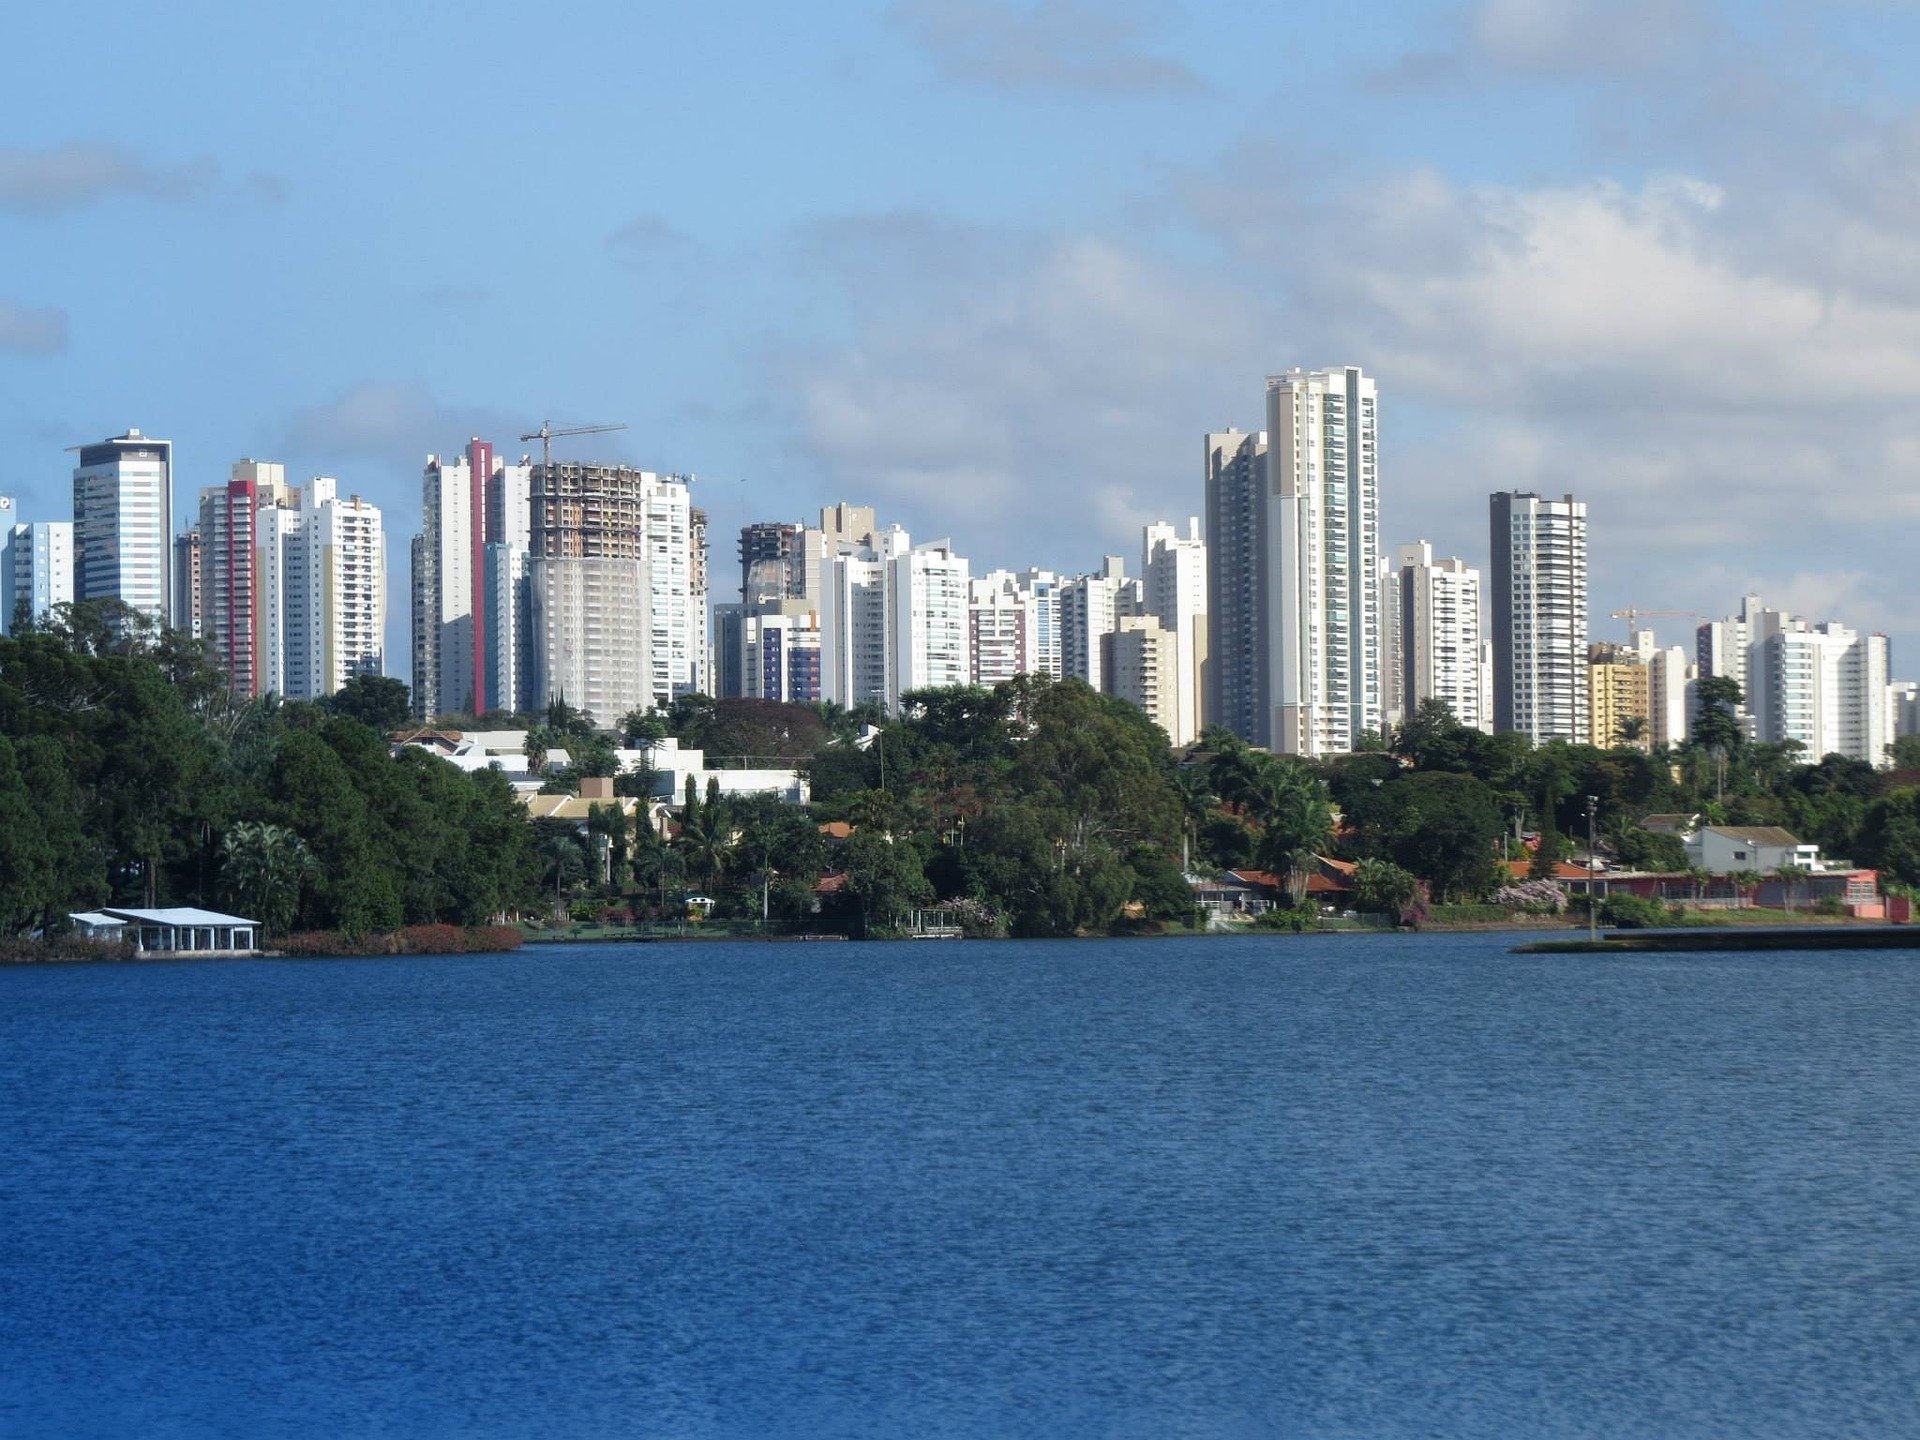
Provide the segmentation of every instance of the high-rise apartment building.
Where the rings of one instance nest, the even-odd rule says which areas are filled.
[[[1757,595],[1744,597],[1740,616],[1701,626],[1702,654],[1718,667],[1712,672],[1742,683],[1751,738],[1764,743],[1797,742],[1809,763],[1833,753],[1879,766],[1885,765],[1896,722],[1889,702],[1890,646],[1884,634],[1862,634],[1836,621],[1815,622],[1764,606]]]
[[[1140,582],[1126,576],[1123,557],[1105,556],[1099,571],[1063,582],[1060,589],[1061,676],[1083,681],[1096,690],[1105,690],[1103,637],[1115,631],[1119,618],[1141,614],[1144,599]]]
[[[740,639],[740,676],[731,693],[750,698],[801,704],[818,703],[822,698],[822,637],[818,615],[805,598],[769,602],[760,612],[744,616]]]
[[[1106,693],[1137,706],[1176,743],[1173,731],[1180,725],[1181,651],[1178,634],[1152,615],[1120,616],[1114,629],[1101,637]]]
[[[971,684],[990,688],[1032,671],[1032,657],[1029,652],[1030,624],[1030,604],[1012,573],[1002,569],[970,581],[970,624]]]
[[[912,551],[910,535],[897,525],[882,533],[867,529],[862,543],[827,534],[823,541],[810,532],[809,541],[822,547],[818,556],[823,698],[850,708],[863,703],[878,703],[892,710],[901,694],[892,599],[895,562]]]
[[[1587,665],[1587,506],[1570,496],[1552,501],[1530,492],[1499,492],[1490,497],[1490,548],[1492,568],[1491,638],[1494,650],[1494,727],[1497,732],[1519,731],[1537,743],[1557,738],[1578,744],[1591,733]]]
[[[1651,631],[1637,629],[1634,633],[1631,647],[1648,668],[1649,740],[1652,747],[1677,746],[1687,739],[1692,703],[1692,687],[1698,673],[1683,646],[1661,648]]]
[[[1589,646],[1588,679],[1590,743],[1605,749],[1627,747],[1647,751],[1652,747],[1652,668],[1645,657],[1635,649],[1608,642],[1595,642]]]
[[[1204,436],[1205,517],[1208,560],[1208,646],[1203,713],[1207,724],[1219,724],[1254,746],[1268,744],[1272,722],[1268,679],[1267,436],[1230,429]]]
[[[425,718],[456,711],[477,713],[514,706],[521,696],[499,693],[501,684],[517,672],[501,656],[517,656],[527,649],[521,636],[499,636],[496,626],[508,620],[519,623],[525,619],[525,592],[513,590],[514,576],[524,568],[529,541],[531,466],[497,460],[490,442],[474,437],[459,457],[427,456],[422,483],[423,529],[412,546],[412,636],[415,714]],[[487,546],[507,546],[506,553],[489,564]]]
[[[996,570],[971,582],[972,683],[990,687],[1025,673],[1061,677],[1061,583],[1053,572],[1033,568],[1020,572]]]
[[[741,566],[741,602],[750,606],[758,600],[803,597],[807,592],[806,527],[797,523],[775,522],[758,522],[742,527],[738,547]]]
[[[236,695],[274,694],[305,701],[331,695],[356,674],[383,674],[386,585],[384,535],[380,510],[356,495],[341,500],[336,479],[324,476],[290,487],[278,462],[237,461],[226,484],[201,490],[203,635]]]
[[[969,562],[957,554],[949,538],[913,547],[890,559],[889,596],[893,686],[888,708],[897,707],[901,696],[916,690],[968,685],[971,679],[970,653]]]
[[[294,699],[317,699],[334,693],[356,675],[383,675],[387,596],[385,538],[381,510],[356,494],[341,499],[335,478],[317,476],[294,493],[299,526],[290,543],[301,551],[299,565],[288,567],[301,575],[307,585],[304,606],[290,608],[289,623],[304,621],[304,633],[290,638],[284,693]]]
[[[1436,698],[1447,704],[1459,724],[1483,730],[1491,729],[1491,717],[1484,711],[1482,693],[1482,588],[1480,572],[1456,557],[1436,561],[1430,543],[1423,541],[1398,547],[1384,608],[1385,652],[1397,661],[1398,671],[1388,687],[1404,717],[1411,717],[1423,701]]]
[[[284,544],[295,522],[282,464],[246,459],[233,464],[226,484],[202,488],[199,499],[202,635],[234,694],[247,697],[270,692],[284,694],[284,648],[288,592]]]
[[[73,472],[75,600],[116,599],[163,625],[170,621],[172,539],[172,442],[154,439],[133,428],[123,435],[78,447],[79,461]]]
[[[1174,745],[1187,745],[1196,740],[1204,723],[1204,691],[1209,640],[1207,550],[1197,517],[1190,517],[1184,537],[1173,525],[1162,522],[1147,525],[1143,532],[1142,609],[1174,636],[1178,651],[1166,681],[1172,685],[1171,722],[1164,727]]]
[[[1377,578],[1380,555],[1376,385],[1356,366],[1271,376],[1267,383],[1268,551],[1267,635],[1271,722],[1268,744],[1276,752],[1314,756],[1344,753],[1382,726],[1382,655]]]
[[[171,582],[173,592],[170,611],[174,627],[197,639],[205,636],[202,578],[202,550],[200,530],[197,523],[174,536]]]
[[[697,536],[686,478],[620,466],[555,462],[533,466],[531,482],[531,555],[528,581],[533,705],[564,701],[609,727],[630,710],[664,706],[704,682],[707,644],[704,593],[694,589],[705,562],[695,563]]]
[[[46,620],[56,606],[70,605],[74,599],[73,526],[65,521],[12,524],[0,536],[0,635],[12,634],[17,617],[38,625]]]

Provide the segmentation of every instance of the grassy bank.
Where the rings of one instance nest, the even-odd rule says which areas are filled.
[[[1920,927],[1828,924],[1775,929],[1737,926],[1696,928],[1676,931],[1653,930],[1614,932],[1596,940],[1576,939],[1538,941],[1515,947],[1514,953],[1541,954],[1616,954],[1658,952],[1741,952],[1869,949],[1874,950],[1920,950]]]

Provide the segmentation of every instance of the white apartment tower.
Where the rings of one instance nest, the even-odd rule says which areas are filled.
[[[1143,603],[1140,581],[1127,579],[1123,557],[1105,556],[1099,571],[1065,582],[1060,589],[1061,674],[1065,678],[1080,679],[1096,690],[1105,690],[1103,637],[1115,631],[1119,618],[1139,614]]]
[[[970,649],[969,562],[955,552],[950,539],[915,546],[890,560],[889,601],[892,639],[894,692],[889,696],[889,708],[897,706],[901,696],[916,690],[967,685],[971,680]]]
[[[117,599],[162,625],[170,620],[172,538],[171,441],[150,439],[134,428],[123,435],[78,447],[79,461],[73,472],[75,600]]]
[[[1482,592],[1480,572],[1456,557],[1435,562],[1431,544],[1423,541],[1397,547],[1393,572],[1392,603],[1387,629],[1395,641],[1388,649],[1397,656],[1399,672],[1392,687],[1407,718],[1427,699],[1444,700],[1461,725],[1490,731],[1493,719],[1483,711],[1481,690]]]
[[[1376,385],[1357,367],[1309,371],[1295,369],[1267,381],[1267,642],[1271,716],[1268,746],[1276,752],[1314,756],[1350,752],[1363,735],[1380,731],[1382,720],[1382,653],[1377,578],[1380,560]]]
[[[39,522],[10,525],[0,537],[0,635],[12,634],[17,614],[36,624],[46,621],[55,606],[71,604],[74,598],[73,525],[63,522]]]
[[[1204,723],[1204,685],[1209,643],[1207,550],[1197,517],[1190,517],[1184,537],[1169,523],[1150,524],[1143,530],[1143,613],[1154,618],[1172,635],[1179,650],[1166,680],[1171,687],[1171,722],[1165,726],[1173,745],[1187,745],[1196,740]]]
[[[900,692],[891,595],[895,562],[912,552],[911,536],[897,525],[879,534],[868,528],[861,542],[826,534],[825,549],[816,555],[820,592],[821,684],[823,698],[849,708],[869,702],[893,708]],[[809,532],[810,541],[821,532]]]
[[[1580,743],[1587,739],[1590,727],[1587,664],[1588,634],[1587,506],[1570,496],[1551,501],[1529,492],[1499,492],[1490,497],[1490,547],[1492,563],[1491,637],[1494,649],[1494,730],[1523,732],[1537,744],[1555,738]]]
[[[1752,738],[1763,743],[1798,742],[1808,763],[1833,753],[1881,767],[1888,763],[1886,751],[1897,729],[1890,702],[1890,647],[1885,634],[1862,634],[1834,620],[1816,623],[1764,605],[1752,595],[1745,597],[1740,616],[1702,627],[1703,639],[1713,642],[1717,673],[1741,682]]]
[[[994,571],[971,582],[972,683],[989,688],[1021,674],[1044,674],[1057,678],[1061,675],[1061,586],[1057,576],[1048,570],[1030,569],[1024,572]]]

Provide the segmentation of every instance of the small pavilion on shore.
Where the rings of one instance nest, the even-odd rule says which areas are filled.
[[[246,955],[258,953],[259,921],[192,907],[175,907],[158,909],[129,909],[107,908],[70,914],[69,918],[81,938],[112,943],[132,943],[141,954]]]

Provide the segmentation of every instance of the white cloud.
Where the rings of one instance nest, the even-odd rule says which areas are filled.
[[[1141,46],[1144,36],[1169,8],[1139,0],[1110,0],[1094,5],[1081,0],[895,0],[886,17],[951,78],[1004,90],[1063,90],[1120,95],[1179,94],[1204,88],[1198,76],[1185,63],[1150,53]]]
[[[220,167],[212,160],[200,159],[178,164],[157,163],[118,145],[71,142],[42,149],[0,148],[0,209],[24,214],[51,215],[80,209],[114,196],[130,196],[173,203],[197,202],[217,194],[221,180]],[[242,189],[253,198],[277,198],[281,192],[280,182],[272,176],[252,175]]]
[[[34,355],[49,355],[65,350],[68,337],[68,318],[65,310],[55,307],[29,307],[0,299],[0,352]]]

